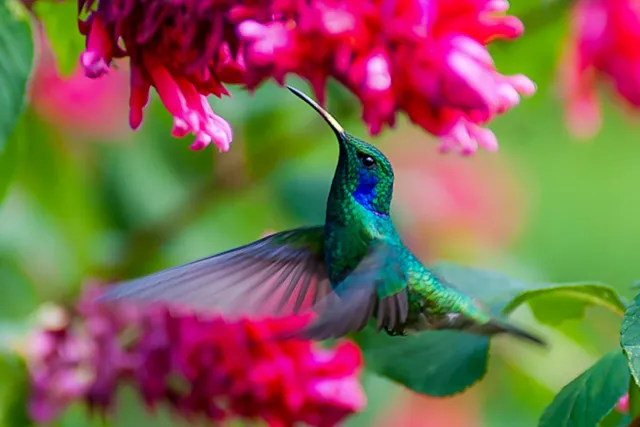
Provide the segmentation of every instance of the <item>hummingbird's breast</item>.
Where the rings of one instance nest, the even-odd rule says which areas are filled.
[[[356,230],[349,230],[339,226],[325,225],[325,261],[330,281],[334,286],[339,283],[355,269],[362,259],[366,256],[368,247],[366,239],[365,241]]]

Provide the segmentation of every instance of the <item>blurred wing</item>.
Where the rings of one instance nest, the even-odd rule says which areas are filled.
[[[100,300],[128,300],[146,302],[155,302],[183,306],[190,309],[211,311],[228,316],[279,315],[296,314],[311,307],[324,296],[331,292],[331,288],[324,262],[324,235],[322,226],[290,230],[274,234],[244,246],[229,251],[117,285],[106,293]]]
[[[358,332],[364,328],[372,316],[376,316],[378,331],[384,328],[401,332],[407,319],[409,309],[407,289],[407,277],[403,271],[398,252],[391,246],[383,242],[376,242],[370,248],[367,254],[356,268],[335,288],[335,292],[328,295],[317,304],[315,308],[320,315],[311,325],[302,332],[303,338],[319,340],[342,337],[352,332]]]

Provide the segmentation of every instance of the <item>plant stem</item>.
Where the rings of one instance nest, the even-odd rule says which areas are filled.
[[[640,417],[640,390],[632,374],[630,379],[629,390],[628,388],[629,398],[629,413],[630,417],[634,419],[634,423],[633,421],[631,425],[635,425],[636,419]]]

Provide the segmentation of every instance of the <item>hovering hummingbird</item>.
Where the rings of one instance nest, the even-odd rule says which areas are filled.
[[[180,266],[117,285],[105,293],[101,300],[123,299],[178,304],[197,311],[209,311],[228,316],[279,316],[303,313],[310,310],[318,315],[299,335],[303,338],[319,340],[340,337],[363,329],[372,318],[376,319],[378,333],[383,329],[390,335],[403,335],[417,331],[451,329],[486,335],[507,333],[541,344],[540,339],[492,315],[477,302],[434,274],[421,263],[402,242],[391,220],[390,207],[393,192],[394,172],[388,159],[375,147],[351,135],[324,109],[297,89],[287,86],[289,90],[315,109],[335,132],[339,146],[339,159],[329,194],[324,225],[298,228],[273,234],[243,246]]]

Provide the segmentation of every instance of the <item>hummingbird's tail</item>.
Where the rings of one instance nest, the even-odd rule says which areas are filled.
[[[486,323],[477,325],[474,329],[474,332],[486,335],[494,335],[502,333],[506,333],[517,337],[546,347],[546,343],[541,339],[529,333],[522,329],[503,320],[493,318]]]

